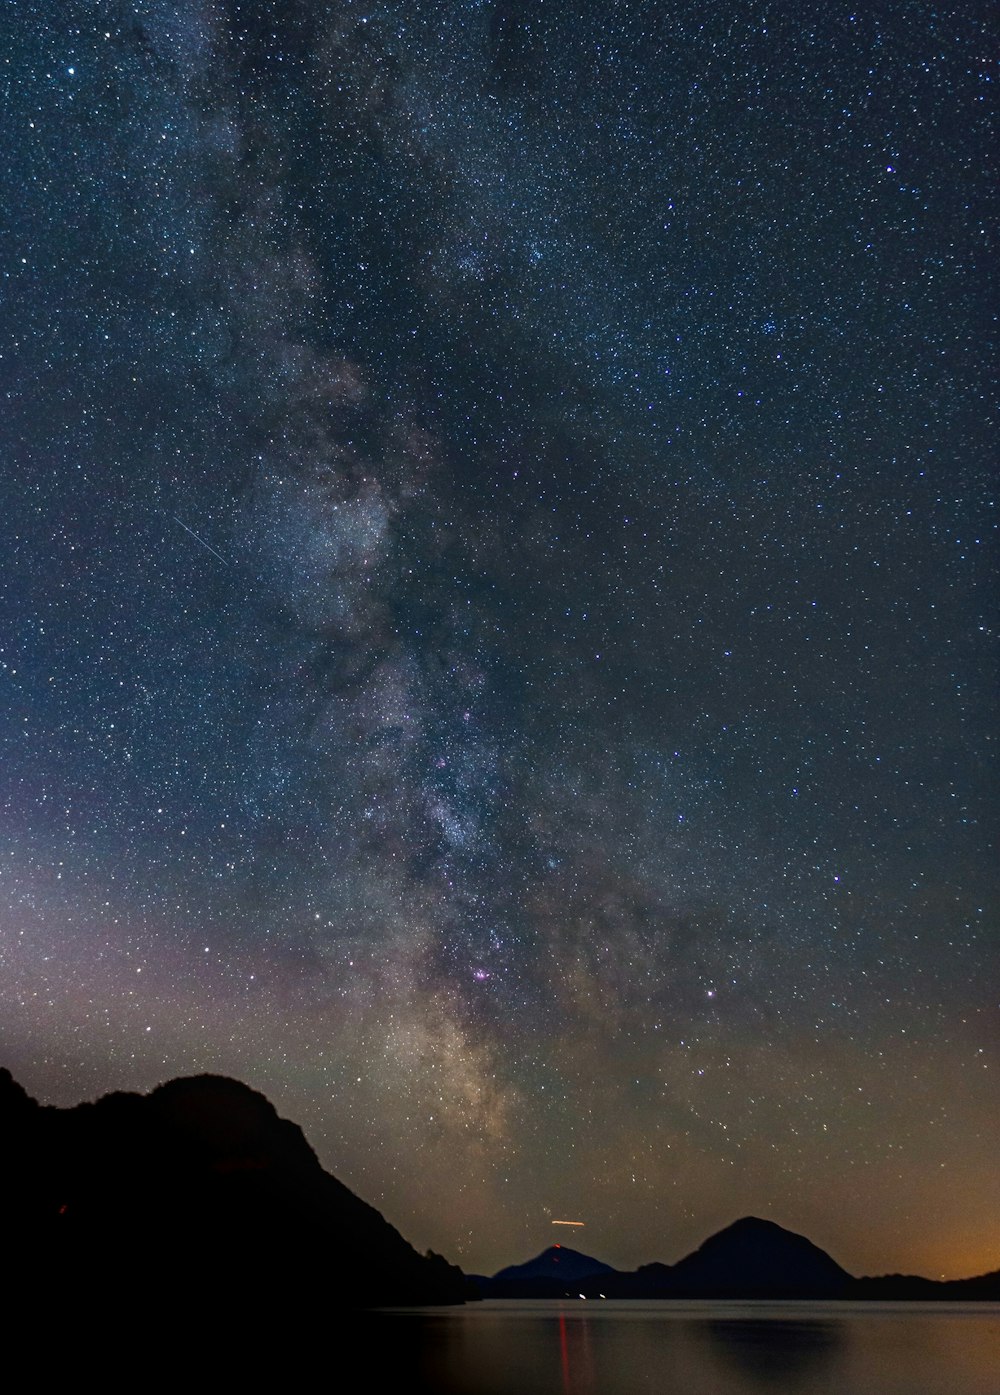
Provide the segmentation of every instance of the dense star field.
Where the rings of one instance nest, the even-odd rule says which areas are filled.
[[[735,1216],[753,1211],[805,1232],[851,1270],[967,1275],[1000,1265],[996,816],[994,457],[996,55],[985,6],[888,0],[883,5],[482,0],[68,0],[7,5],[3,54],[0,599],[0,1058],[38,1098],[64,1104],[205,1069],[240,1076],[302,1125],[324,1163],[420,1246],[489,1272],[559,1239],[551,1219],[586,1220],[572,1242],[615,1265],[674,1259]]]

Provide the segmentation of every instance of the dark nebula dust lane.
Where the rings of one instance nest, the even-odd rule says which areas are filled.
[[[493,1269],[548,1241],[551,1216],[582,1214],[592,1251],[621,1266],[675,1257],[741,1213],[763,1214],[810,1235],[856,1273],[880,1264],[950,1277],[996,1266],[997,995],[995,536],[995,50],[980,6],[773,7],[565,3],[81,0],[12,14],[5,61],[0,342],[0,1038],[4,1062],[37,1097],[61,1103],[201,1070],[236,1074],[301,1122],[325,1164],[410,1237],[470,1269]]]

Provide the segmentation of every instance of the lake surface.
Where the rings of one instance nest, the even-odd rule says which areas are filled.
[[[755,1395],[778,1391],[790,1395],[1000,1395],[1000,1304],[902,1304],[492,1301],[453,1309],[404,1309],[371,1317],[372,1388],[397,1388],[429,1395],[642,1395]]]

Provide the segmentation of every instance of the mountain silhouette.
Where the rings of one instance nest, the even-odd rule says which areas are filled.
[[[0,1182],[8,1270],[20,1274],[24,1292],[65,1289],[78,1305],[99,1294],[101,1303],[129,1302],[141,1291],[147,1303],[291,1309],[462,1301],[466,1290],[464,1275],[437,1255],[419,1255],[381,1215],[323,1169],[298,1126],[280,1118],[266,1097],[237,1081],[212,1074],[170,1081],[145,1095],[118,1092],[68,1110],[40,1106],[4,1071],[0,1071]]]
[[[568,1247],[552,1245],[532,1260],[520,1265],[509,1266],[497,1272],[493,1280],[545,1277],[569,1280],[576,1280],[599,1274],[614,1272],[612,1266]]]
[[[337,1322],[346,1341],[345,1313],[368,1307],[462,1302],[465,1298],[738,1298],[1000,1301],[1000,1270],[965,1280],[938,1282],[908,1274],[855,1279],[813,1242],[768,1220],[746,1216],[718,1232],[676,1264],[651,1263],[627,1273],[565,1246],[552,1246],[525,1263],[469,1279],[437,1254],[419,1255],[383,1217],[322,1168],[298,1125],[280,1118],[265,1096],[228,1077],[205,1075],[168,1081],[147,1095],[118,1092],[68,1110],[41,1105],[0,1068],[0,1180],[9,1327],[24,1313],[45,1332],[89,1331],[112,1315],[139,1333],[150,1314],[169,1315],[179,1331],[203,1320],[216,1338],[234,1323],[260,1341],[282,1321],[289,1332],[311,1323],[320,1331]],[[349,1335],[356,1346],[363,1328],[354,1322]]]
[[[551,1249],[524,1265],[509,1266],[490,1278],[475,1277],[475,1284],[484,1298],[575,1297],[633,1299],[658,1299],[933,1300],[1000,1300],[1000,1271],[965,1280],[938,1282],[914,1276],[891,1275],[879,1278],[856,1278],[813,1242],[766,1219],[743,1217],[707,1239],[700,1247],[674,1265],[652,1262],[632,1271],[618,1271],[606,1266],[587,1275],[579,1266],[572,1275],[559,1272],[551,1262]],[[576,1257],[587,1264],[598,1263],[588,1256]]]
[[[710,1237],[695,1251],[670,1269],[670,1284],[693,1296],[703,1295],[745,1297],[749,1295],[781,1297],[806,1294],[815,1298],[840,1296],[853,1277],[824,1251],[807,1239],[770,1221],[751,1216],[743,1218]]]
[[[554,1257],[559,1252],[551,1249],[524,1265],[507,1267],[479,1286],[485,1297],[562,1296],[572,1291],[589,1297],[628,1298],[782,1298],[786,1297],[827,1298],[840,1297],[853,1282],[852,1276],[812,1242],[774,1223],[754,1217],[744,1217],[707,1239],[700,1247],[673,1266],[654,1262],[631,1272],[617,1271],[586,1256],[574,1256],[573,1267],[561,1272]]]
[[[562,1245],[553,1245],[525,1264],[509,1266],[499,1271],[491,1278],[476,1277],[474,1282],[481,1293],[492,1298],[514,1297],[555,1298],[578,1295],[585,1280],[599,1281],[603,1274],[615,1275],[613,1267],[597,1259]]]

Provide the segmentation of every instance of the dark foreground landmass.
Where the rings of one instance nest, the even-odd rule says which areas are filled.
[[[377,1211],[324,1171],[298,1126],[279,1117],[267,1098],[237,1081],[210,1075],[170,1081],[146,1096],[121,1092],[69,1109],[39,1106],[3,1069],[0,1074],[0,1168],[7,1295],[38,1313],[51,1312],[54,1330],[75,1314],[99,1305],[107,1316],[125,1309],[152,1312],[173,1306],[189,1315],[254,1310],[311,1315],[379,1305],[461,1303],[467,1291],[463,1274],[439,1256],[418,1254]]]
[[[280,1118],[267,1098],[235,1080],[208,1075],[170,1081],[146,1095],[118,1093],[68,1109],[41,1106],[0,1069],[0,1185],[3,1202],[7,1309],[56,1332],[75,1322],[142,1321],[147,1314],[177,1313],[185,1325],[204,1320],[217,1331],[257,1313],[262,1327],[277,1321],[344,1333],[345,1314],[383,1306],[461,1303],[470,1298],[1000,1300],[1000,1271],[969,1279],[940,1283],[916,1276],[854,1277],[809,1240],[768,1221],[747,1217],[726,1228],[676,1264],[651,1263],[626,1273],[566,1247],[554,1246],[527,1263],[469,1279],[438,1255],[419,1255],[379,1213],[324,1170],[297,1125]]]

